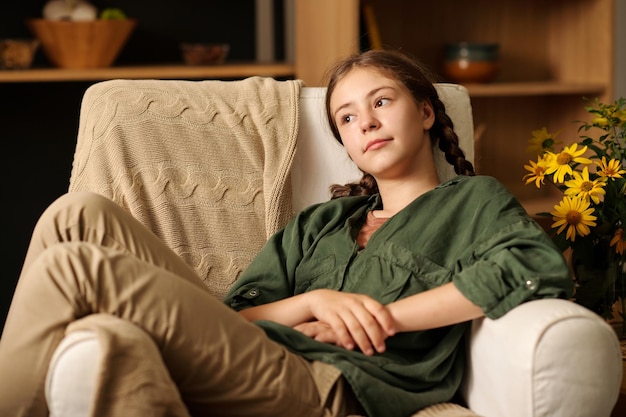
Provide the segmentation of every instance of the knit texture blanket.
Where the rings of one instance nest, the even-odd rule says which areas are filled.
[[[126,208],[194,268],[214,294],[221,299],[269,237],[287,223],[292,214],[290,170],[294,155],[298,128],[298,106],[301,80],[277,81],[270,78],[253,77],[238,81],[114,80],[98,83],[89,88],[83,98],[78,138],[70,182],[69,191],[91,191],[104,195]]]

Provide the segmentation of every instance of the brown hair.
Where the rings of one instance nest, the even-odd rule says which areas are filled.
[[[340,61],[330,69],[326,98],[326,113],[330,128],[335,138],[343,144],[330,109],[330,99],[337,84],[354,68],[373,68],[381,72],[405,86],[411,93],[417,104],[427,100],[433,108],[435,115],[435,120],[430,132],[431,141],[437,141],[439,149],[443,152],[448,163],[452,165],[456,173],[471,176],[475,175],[473,165],[465,157],[464,153],[459,146],[458,137],[453,129],[453,122],[445,111],[445,106],[439,97],[434,84],[434,78],[426,67],[417,61],[398,51],[390,50],[370,50],[365,52],[352,55]],[[379,191],[374,177],[366,172],[359,182],[343,185],[335,184],[330,187],[331,198],[354,195],[370,195]]]

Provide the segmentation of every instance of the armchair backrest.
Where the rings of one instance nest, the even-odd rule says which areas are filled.
[[[221,298],[269,237],[302,208],[328,199],[330,184],[351,182],[362,175],[332,136],[325,120],[324,102],[325,88],[306,88],[297,80],[280,81],[259,77],[251,77],[240,81],[110,80],[94,84],[85,92],[81,108],[79,131],[69,190],[96,192],[114,200],[150,229],[195,269],[210,290]],[[473,159],[472,117],[467,90],[458,85],[442,84],[437,86],[460,138],[461,146],[469,160]],[[443,181],[454,174],[438,149],[435,154]]]

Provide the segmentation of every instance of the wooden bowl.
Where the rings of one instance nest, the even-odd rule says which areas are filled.
[[[54,65],[63,68],[95,68],[111,66],[133,31],[137,23],[135,19],[79,21],[69,21],[42,19],[29,19],[26,23],[29,28],[38,39],[45,54]]]

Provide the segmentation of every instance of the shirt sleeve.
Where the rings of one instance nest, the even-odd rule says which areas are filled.
[[[486,316],[493,319],[500,317],[513,308],[524,302],[541,298],[567,298],[572,296],[574,283],[570,275],[565,259],[546,232],[527,214],[514,197],[506,191],[492,194],[480,211],[481,215],[474,220],[480,224],[473,231],[480,230],[466,258],[459,261],[453,277],[454,284],[465,297],[482,308]]]
[[[321,238],[330,232],[343,228],[346,219],[356,210],[363,210],[363,206],[369,204],[370,197],[351,197],[332,200],[310,206],[302,211],[289,222],[286,227],[272,236],[231,288],[224,300],[227,305],[237,310],[272,302],[296,295],[297,277],[297,271],[305,255],[318,244]]]
[[[294,277],[294,271],[299,259],[298,255],[301,249],[297,224],[297,219],[294,219],[283,229],[272,236],[230,289],[223,301],[232,308],[238,311],[246,308],[271,302],[293,295]]]
[[[293,218],[286,226],[271,237],[250,264],[233,285],[225,297],[224,302],[235,310],[240,310],[250,307],[280,300],[295,295],[296,271],[302,260],[304,254],[316,239],[322,234],[327,221],[325,214],[329,211],[325,203],[309,206]],[[333,213],[341,211],[331,207]]]

